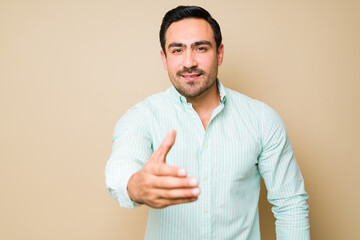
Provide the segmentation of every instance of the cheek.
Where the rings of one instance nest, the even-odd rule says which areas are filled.
[[[167,70],[170,72],[176,72],[181,69],[181,60],[180,62],[178,58],[169,58],[167,62]]]
[[[213,54],[203,54],[205,55],[198,56],[198,63],[202,63],[200,64],[207,68],[211,68],[215,65],[217,65],[217,56]]]
[[[206,59],[201,63],[203,63],[202,66],[203,70],[205,70],[209,72],[213,70],[213,69],[217,67],[217,61],[216,59],[212,59],[208,58]]]

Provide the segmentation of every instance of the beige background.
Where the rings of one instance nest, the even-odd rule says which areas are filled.
[[[104,167],[111,151],[112,130],[116,122],[127,109],[149,95],[165,90],[170,84],[160,61],[158,31],[162,17],[166,11],[180,4],[199,4],[208,9],[221,25],[224,39],[225,59],[220,71],[220,77],[224,85],[267,103],[280,113],[287,127],[310,197],[310,218],[312,239],[360,239],[359,216],[359,175],[360,93],[360,4],[357,0],[319,1],[175,1],[110,1],[90,0],[84,1],[0,0],[0,239],[143,239],[148,209],[144,206],[135,210],[122,209],[106,192],[104,180]],[[261,231],[264,240],[275,239],[273,217],[263,187],[260,202]]]

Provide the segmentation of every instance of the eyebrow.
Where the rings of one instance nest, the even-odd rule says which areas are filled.
[[[191,48],[193,48],[195,46],[203,45],[207,45],[212,46],[211,42],[204,40],[202,41],[198,41],[191,44]],[[186,45],[182,43],[179,43],[175,42],[170,44],[169,43],[168,49],[172,48],[173,47],[186,47]]]
[[[211,42],[204,40],[203,41],[199,41],[192,44],[191,43],[191,47],[202,45],[207,45],[211,47],[212,46]]]

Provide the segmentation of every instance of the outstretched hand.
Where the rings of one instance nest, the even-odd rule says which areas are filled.
[[[196,201],[200,191],[198,187],[198,180],[195,178],[187,177],[187,171],[183,168],[173,166],[166,164],[166,156],[175,142],[176,134],[176,130],[171,130],[166,136],[159,148],[153,153],[149,160],[145,163],[143,169],[131,176],[128,183],[128,193],[130,198],[135,202],[142,203],[154,208],[163,208],[172,205]]]

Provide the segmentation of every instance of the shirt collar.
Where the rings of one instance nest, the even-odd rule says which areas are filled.
[[[168,93],[174,100],[183,104],[187,104],[187,102],[186,98],[179,93],[174,86],[171,86],[167,91]],[[225,87],[224,87],[219,79],[217,79],[217,85],[219,90],[220,96],[220,103],[224,103],[226,99],[226,94]]]

